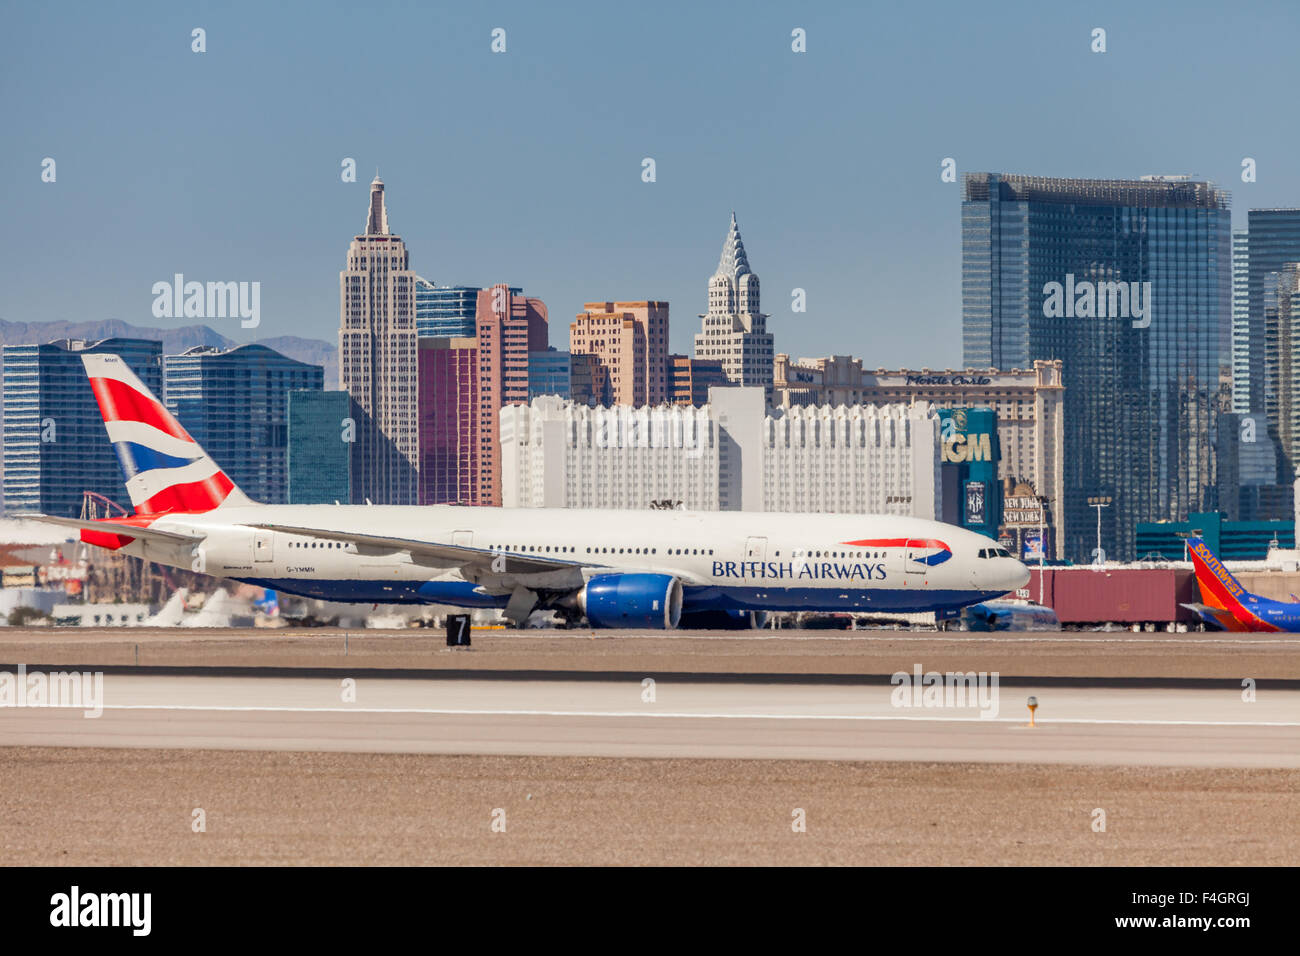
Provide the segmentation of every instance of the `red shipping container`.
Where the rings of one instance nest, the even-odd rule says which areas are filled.
[[[1064,567],[1045,568],[1041,591],[1039,581],[1039,569],[1031,566],[1031,579],[1024,593],[1018,595],[1053,608],[1062,624],[1073,624],[1197,622],[1200,618],[1181,604],[1200,602],[1200,595],[1192,570],[1172,568]]]

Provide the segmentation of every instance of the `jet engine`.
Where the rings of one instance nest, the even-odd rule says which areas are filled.
[[[592,626],[604,628],[629,628],[676,629],[681,616],[683,593],[681,583],[672,575],[643,573],[607,573],[593,576],[577,595],[578,605]]]

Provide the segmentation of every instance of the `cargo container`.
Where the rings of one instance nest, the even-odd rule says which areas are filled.
[[[1183,568],[1068,567],[1044,568],[1041,591],[1039,579],[1040,570],[1031,566],[1031,581],[1017,595],[1054,609],[1062,625],[1198,623],[1199,617],[1181,604],[1201,601],[1193,571]]]

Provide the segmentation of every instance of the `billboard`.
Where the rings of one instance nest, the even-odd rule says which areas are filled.
[[[1002,521],[1002,487],[998,479],[1000,453],[996,412],[990,407],[936,409],[940,424],[940,461],[943,477],[944,515],[968,528],[994,537]]]
[[[1039,531],[1026,531],[1022,538],[1022,545],[1021,560],[1032,560],[1036,561],[1043,560],[1045,556],[1043,549],[1043,534]]]
[[[982,526],[987,524],[986,511],[986,486],[984,482],[976,481],[966,481],[965,486],[965,525],[970,526]]]

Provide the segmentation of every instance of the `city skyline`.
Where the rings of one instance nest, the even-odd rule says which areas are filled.
[[[599,299],[665,299],[681,317],[704,311],[702,286],[730,209],[742,218],[751,253],[761,264],[775,350],[798,356],[850,353],[875,366],[960,366],[960,175],[987,170],[1060,177],[1131,178],[1150,173],[1188,173],[1232,192],[1234,226],[1244,226],[1247,209],[1300,205],[1300,188],[1286,177],[1295,136],[1274,121],[1281,89],[1273,63],[1286,62],[1287,8],[1243,13],[1215,32],[1212,53],[1234,64],[1234,84],[1216,83],[1186,52],[1207,46],[1198,4],[1133,12],[1113,4],[985,22],[976,11],[949,4],[920,33],[901,10],[793,10],[769,3],[736,20],[722,10],[682,10],[682,18],[600,10],[559,23],[523,6],[437,13],[381,5],[372,21],[333,12],[305,26],[290,10],[261,11],[258,36],[239,30],[245,12],[163,7],[129,31],[93,5],[46,12],[15,11],[13,32],[50,41],[4,46],[3,74],[12,88],[38,77],[36,93],[6,99],[12,148],[1,158],[14,216],[27,227],[2,240],[13,278],[0,295],[0,316],[13,321],[103,317],[150,325],[151,284],[180,272],[201,280],[262,282],[261,328],[218,320],[213,327],[239,341],[289,332],[332,340],[336,236],[357,231],[357,205],[376,166],[389,184],[392,227],[412,249],[411,270],[442,285],[521,284],[563,316]],[[381,39],[402,95],[377,98],[346,88],[359,33]],[[1019,133],[981,119],[984,89],[960,82],[975,70],[1008,96],[998,108],[1035,116]],[[586,84],[592,64],[582,56],[616,40],[623,53],[607,84]],[[438,122],[410,124],[404,112],[428,90],[439,90]],[[1113,110],[1135,87],[1160,108],[1138,114]],[[681,320],[671,329],[670,352],[689,354],[693,327]],[[499,115],[503,150],[473,147]],[[1090,30],[1107,29],[1107,52],[1089,51]],[[491,53],[491,29],[506,29],[506,53]],[[1240,181],[1245,156],[1258,162],[1258,182]],[[206,29],[206,53],[191,52],[190,30]],[[45,156],[57,160],[56,182],[40,181]],[[791,51],[794,28],[806,29],[807,53]],[[790,311],[795,288],[806,290],[807,313]],[[356,183],[339,179],[343,159],[355,160]],[[71,113],[62,107],[75,87],[88,95]],[[656,182],[641,182],[645,157],[656,159]],[[940,180],[944,158],[953,157],[957,182]],[[468,130],[465,149],[447,149],[448,137]],[[111,72],[118,80],[100,89],[87,77]],[[907,325],[920,319],[930,326],[922,342]]]

